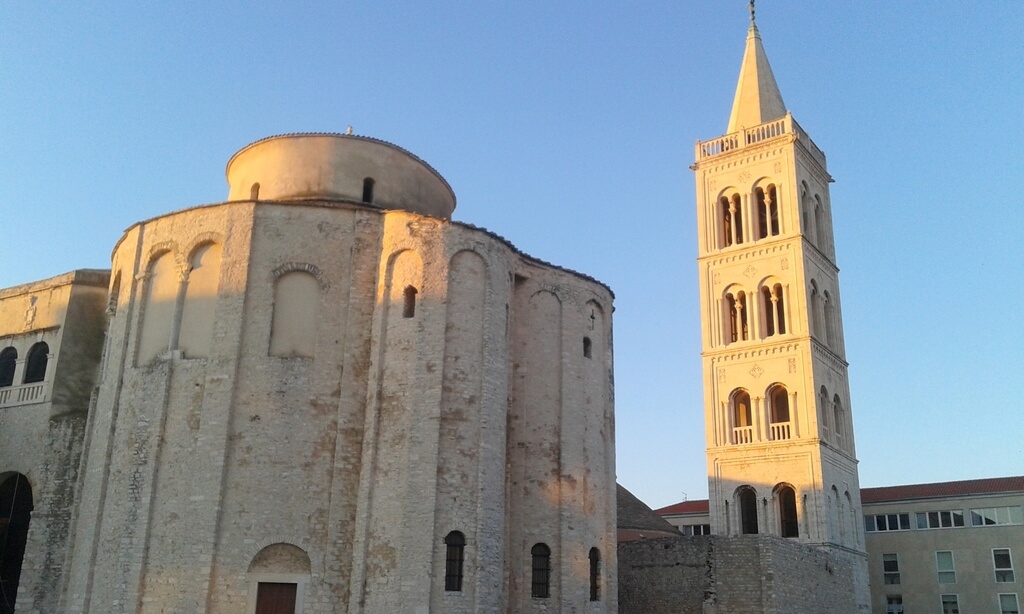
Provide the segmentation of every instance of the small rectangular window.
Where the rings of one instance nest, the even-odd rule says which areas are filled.
[[[958,595],[954,594],[943,594],[941,596],[942,614],[960,614],[958,599]]]
[[[886,598],[886,614],[904,614],[902,595],[888,595]]]
[[[1012,593],[1008,594],[999,594],[999,600],[1000,610],[1001,614],[1020,614],[1018,602],[1016,593]]]
[[[937,579],[939,584],[951,584],[956,583],[956,578],[953,554],[951,551],[936,551],[936,563]]]
[[[995,581],[1001,583],[1011,583],[1015,581],[1014,571],[1013,570],[1011,552],[1007,547],[1006,549],[993,549],[993,561],[995,572]]]
[[[900,578],[898,556],[896,553],[887,553],[883,555],[883,574],[884,584],[889,585],[896,585],[900,584]]]

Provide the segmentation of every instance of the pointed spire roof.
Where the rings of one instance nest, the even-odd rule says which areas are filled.
[[[761,39],[754,20],[753,2],[751,2],[751,22],[746,42],[746,46],[728,127],[727,134],[737,131],[744,127],[749,128],[786,116],[786,108],[763,47]]]

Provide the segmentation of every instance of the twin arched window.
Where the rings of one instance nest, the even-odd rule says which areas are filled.
[[[779,535],[785,538],[795,538],[799,536],[799,528],[797,502],[795,490],[789,484],[778,484],[773,491],[779,523]],[[736,504],[740,514],[740,534],[759,534],[759,525],[757,493],[754,488],[748,485],[738,487],[735,493]],[[767,509],[767,498],[764,503]]]
[[[764,415],[759,411],[755,413],[749,392],[741,388],[733,391],[729,401],[729,416],[732,427],[731,443],[738,445],[752,443],[762,438],[760,431],[764,431],[764,418],[755,418]],[[786,440],[792,438],[790,402],[789,393],[783,384],[773,384],[766,392],[765,397],[767,418],[769,429],[769,439],[773,441]],[[760,422],[763,426],[759,429],[755,429],[755,422]]]
[[[43,382],[46,377],[50,349],[46,342],[36,342],[28,351],[22,383],[26,384]],[[8,347],[0,351],[0,387],[13,387],[17,364],[18,351],[13,347]]]
[[[722,328],[725,344],[760,338],[765,338],[786,334],[788,330],[786,300],[787,289],[780,282],[762,286],[757,294],[734,288],[725,294],[723,309],[725,322]]]
[[[144,365],[158,358],[168,350],[181,350],[185,358],[207,358],[212,345],[221,263],[221,244],[208,241],[196,247],[189,258],[187,270],[179,271],[172,251],[164,251],[156,255],[150,263],[147,271],[141,331],[139,337],[137,364]]]
[[[818,402],[819,408],[818,414],[822,439],[833,442],[837,448],[848,449],[851,442],[847,441],[849,432],[846,412],[839,394],[832,395],[831,399],[825,386],[820,386]]]
[[[750,213],[755,222],[753,240],[759,240],[780,235],[781,231],[778,189],[774,183],[755,187],[752,195],[754,204]],[[744,208],[744,200],[738,192],[719,196],[717,208],[720,231],[720,247],[724,248],[745,243]]]

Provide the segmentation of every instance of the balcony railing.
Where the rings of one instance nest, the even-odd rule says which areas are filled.
[[[711,140],[696,143],[695,159],[699,161],[714,157],[721,154],[755,145],[761,142],[788,134],[794,134],[800,142],[804,144],[811,156],[817,159],[824,168],[825,164],[825,155],[813,142],[807,134],[791,116],[788,112],[783,118],[722,136]]]
[[[783,422],[781,423],[774,423],[770,425],[771,438],[773,441],[786,440],[791,439],[791,426],[789,422]]]
[[[733,432],[734,444],[748,444],[753,442],[753,427],[748,426],[746,427],[734,427]]]
[[[33,383],[17,386],[0,388],[0,407],[9,407],[41,402],[45,401],[45,390],[46,382]]]

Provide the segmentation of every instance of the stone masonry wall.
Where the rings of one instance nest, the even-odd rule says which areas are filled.
[[[675,537],[619,543],[619,604],[621,611],[649,614],[709,614],[750,613],[781,614],[785,612],[808,614],[857,612],[854,595],[854,569],[849,558],[840,553],[771,536],[710,537]]]

